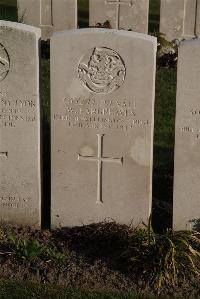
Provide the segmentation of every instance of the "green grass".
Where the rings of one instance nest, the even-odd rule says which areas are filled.
[[[153,196],[154,200],[153,205],[153,223],[155,228],[161,231],[161,230],[171,226],[172,220],[172,210],[173,188],[173,178],[174,156],[174,145],[175,123],[176,95],[176,68],[169,69],[165,68],[161,68],[157,70],[156,81],[155,115],[154,138],[154,157],[153,188]]]
[[[0,5],[4,5],[14,7],[18,6],[17,5],[17,0],[0,0]]]
[[[79,27],[81,28],[88,27],[89,25],[89,10],[88,12],[89,6],[89,0],[78,0],[78,4],[79,12],[78,10],[79,22]]]
[[[0,19],[5,20],[16,22],[17,20],[17,0],[0,0]]]
[[[160,11],[160,0],[150,0],[149,5],[149,32],[157,32],[159,31],[159,27]]]
[[[26,282],[20,282],[0,281],[0,299],[149,299],[168,298],[166,297],[158,297],[146,296],[130,294],[123,294],[104,292],[77,290],[73,290],[65,288],[59,288],[55,286],[34,284]]]
[[[49,186],[43,189],[43,198],[45,199],[43,205],[43,218],[42,216],[43,221],[42,226],[45,227],[49,227],[50,223],[50,193],[51,177],[50,179],[51,169],[50,146],[50,59],[42,59],[41,64],[41,79],[40,84],[41,97],[42,131],[43,139],[42,137],[43,143],[43,182],[44,186]]]

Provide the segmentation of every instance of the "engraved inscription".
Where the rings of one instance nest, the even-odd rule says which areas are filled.
[[[10,69],[10,61],[8,53],[5,48],[1,43],[0,46],[0,82],[4,80],[8,74]]]
[[[7,95],[0,92],[0,127],[4,127],[15,128],[19,125],[24,122],[28,123],[32,123],[36,121],[37,119],[37,108],[36,101],[34,100],[9,98]]]
[[[200,139],[200,122],[199,124],[200,118],[200,109],[196,108],[190,108],[189,111],[189,120],[188,124],[186,123],[182,124],[184,125],[179,126],[179,132],[186,134],[191,134],[189,135],[194,136],[195,139]]]
[[[137,105],[133,100],[123,99],[105,99],[85,98],[79,97],[81,98],[64,98],[63,101],[62,110],[57,110],[53,115],[53,119],[56,121],[64,121],[66,126],[70,128],[78,128],[82,129],[86,128],[91,129],[110,129],[115,130],[126,131],[143,127],[150,127],[150,120],[143,118],[139,118],[138,113],[141,108],[137,109]]]
[[[93,52],[84,56],[78,66],[78,74],[80,79],[86,88],[87,87],[90,91],[97,93],[104,93],[104,94],[112,92],[120,87],[124,83],[126,72],[126,70],[124,62],[118,53],[113,50],[103,47],[99,47],[101,48],[96,48],[91,51]]]
[[[1,197],[0,195],[0,204],[2,207],[3,208],[13,208],[17,209],[23,206],[28,203],[28,202],[32,200],[31,199],[30,197],[23,197],[12,195],[14,196],[9,195],[9,196],[2,195]]]
[[[83,156],[79,154],[78,155],[78,160],[83,160],[93,162],[97,162],[98,164],[98,170],[97,189],[97,199],[96,203],[98,204],[102,204],[103,203],[102,194],[102,166],[103,162],[113,163],[117,163],[118,164],[123,165],[123,157],[119,158],[104,157],[103,154],[103,136],[104,138],[105,134],[97,134],[98,140],[98,152],[97,157],[91,156]]]

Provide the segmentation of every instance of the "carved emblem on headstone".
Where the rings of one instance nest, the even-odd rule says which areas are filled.
[[[117,89],[123,84],[125,79],[126,71],[125,65],[122,59],[118,53],[111,49],[103,47],[99,48],[94,48],[93,51],[83,57],[78,67],[79,78],[88,89],[96,93],[108,93],[112,92]]]
[[[5,48],[1,43],[0,46],[0,82],[4,80],[8,73],[10,69],[10,61],[8,53]]]

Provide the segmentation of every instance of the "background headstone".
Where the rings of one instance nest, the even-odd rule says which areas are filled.
[[[183,23],[183,37],[185,38],[189,38],[194,37],[195,33],[195,27],[196,9],[196,5],[198,0],[185,0],[185,9]]]
[[[0,21],[0,220],[25,225],[40,226],[41,202],[41,193],[40,126],[39,80],[39,42],[41,34],[40,29],[21,24]]]
[[[141,34],[120,30],[85,29],[54,34],[51,41],[52,126],[52,226],[70,226],[86,224],[111,219],[121,223],[137,225],[143,221],[147,223],[151,210],[152,182],[153,125],[156,51],[156,38]]]
[[[60,31],[68,29],[76,29],[77,27],[78,19],[78,15],[77,0],[53,0],[53,23],[54,31]]]
[[[89,20],[90,26],[94,26],[98,23],[103,23],[108,19],[111,23],[112,28],[118,29],[117,23],[119,24],[119,28],[128,29],[126,30],[132,29],[132,31],[137,32],[144,33],[148,33],[148,26],[149,4],[149,0],[93,0],[89,0]],[[119,4],[119,10],[117,9]]]
[[[18,18],[20,22],[38,27],[40,27],[42,31],[42,39],[46,40],[50,38],[51,34],[55,31],[60,31],[68,29],[72,29],[77,28],[77,0],[18,0]]]
[[[189,229],[193,226],[191,222],[195,217],[200,218],[200,154],[200,103],[199,99],[200,89],[199,79],[200,75],[200,40],[184,41],[179,50],[177,97],[176,118],[175,160],[174,179],[174,198],[173,225],[175,230]]]
[[[178,38],[189,38],[194,37],[196,30],[196,16],[197,18],[196,12],[197,8],[200,3],[200,0],[161,0],[160,24],[160,31],[166,35],[167,40],[171,41]]]

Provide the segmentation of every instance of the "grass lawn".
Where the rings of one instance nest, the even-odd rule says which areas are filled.
[[[17,0],[0,0],[0,5],[11,6],[12,7],[16,7],[17,5]]]
[[[0,281],[0,299],[142,299],[167,298],[165,297],[151,297],[139,295],[135,295],[133,294],[127,295],[115,293],[97,292],[93,292],[76,290],[72,290],[63,288],[59,288],[55,286],[46,285],[42,285],[27,283],[16,282]]]
[[[0,0],[0,19],[7,20],[15,22],[17,21],[17,0]]]

